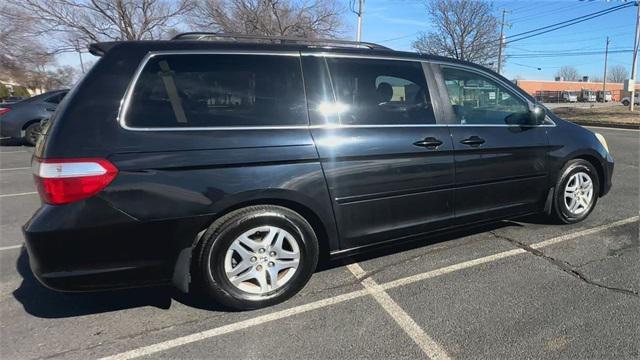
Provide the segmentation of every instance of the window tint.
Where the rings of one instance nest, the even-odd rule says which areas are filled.
[[[164,55],[152,57],[144,68],[134,89],[126,118],[127,125],[135,127],[181,127],[270,126],[308,125],[299,58],[286,56],[242,55],[206,55]]]
[[[59,104],[66,94],[66,92],[64,93],[60,93],[45,99],[45,102],[56,104]]]
[[[424,74],[420,63],[412,62],[384,60],[336,58],[327,58],[337,102],[341,108],[340,115],[341,124],[355,124],[359,125],[378,124],[424,124],[435,123],[435,119]]]
[[[443,68],[442,71],[451,104],[459,124],[525,124],[530,116],[527,103],[514,95],[515,94],[496,82],[479,74],[458,69],[450,68]]]

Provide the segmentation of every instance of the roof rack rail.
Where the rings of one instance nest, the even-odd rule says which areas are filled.
[[[202,32],[188,32],[176,35],[172,40],[206,40],[213,41],[218,40],[223,41],[225,40],[240,41],[244,40],[259,43],[265,42],[275,44],[289,44],[329,46],[335,45],[345,47],[364,48],[382,50],[391,50],[390,48],[374,43],[332,39],[312,39],[292,37],[275,37],[256,35],[252,35],[228,33]]]

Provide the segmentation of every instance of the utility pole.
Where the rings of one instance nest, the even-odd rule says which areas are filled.
[[[352,9],[353,12],[357,14],[358,18],[356,41],[360,42],[361,41],[362,29],[362,19],[364,12],[364,4],[365,0],[357,0],[358,2],[358,7],[357,11],[354,9]]]
[[[637,12],[636,19],[636,29],[634,41],[634,46],[632,66],[631,79],[630,103],[629,107],[630,111],[634,111],[635,91],[635,86],[636,74],[637,62],[638,48],[640,45],[640,1],[636,1]]]
[[[497,71],[499,75],[501,73],[502,59],[502,53],[504,45],[504,34],[505,16],[508,10],[504,9],[502,11],[502,18],[500,31],[499,48],[498,52]]]
[[[83,62],[82,53],[80,47],[79,40],[76,40],[76,51],[78,52],[80,64],[81,66],[81,70],[84,75],[85,71],[85,70]]]
[[[604,104],[606,101],[606,93],[607,71],[608,51],[608,49],[610,41],[609,37],[607,35],[606,44],[605,54],[604,69],[603,85],[602,94],[602,98]]]

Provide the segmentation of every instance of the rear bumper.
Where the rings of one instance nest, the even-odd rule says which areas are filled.
[[[61,291],[90,291],[167,284],[171,282],[176,259],[181,248],[191,245],[194,238],[189,236],[195,231],[193,220],[172,220],[141,222],[113,208],[100,198],[92,198],[81,202],[60,206],[43,205],[24,226],[23,230],[31,268],[36,278],[46,287]]]

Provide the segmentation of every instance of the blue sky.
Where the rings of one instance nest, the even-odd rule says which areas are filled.
[[[556,31],[517,42],[507,46],[506,55],[531,54],[538,52],[574,51],[604,51],[606,36],[611,37],[610,50],[632,49],[633,45],[636,8],[631,7],[610,14]],[[430,27],[424,0],[366,0],[365,13],[363,24],[363,41],[377,42],[397,50],[412,50],[411,45],[420,31],[429,31]],[[508,10],[506,21],[511,26],[506,29],[506,36],[526,31],[619,5],[621,1],[607,1],[553,0],[531,1],[522,0],[508,1],[492,1],[497,16],[504,9]],[[510,78],[518,76],[527,79],[552,80],[557,69],[564,65],[573,65],[584,75],[596,75],[601,77],[603,73],[604,54],[572,56],[545,58],[529,58],[507,59],[503,74]],[[632,57],[630,53],[609,54],[609,66],[622,64],[630,71]],[[348,11],[345,38],[355,38],[357,19],[355,15]],[[59,57],[59,63],[79,66],[77,54],[66,54]],[[84,54],[84,59],[90,61],[94,59],[90,54]],[[348,0],[339,0],[348,8]]]
[[[632,7],[553,32],[514,43],[507,47],[506,54],[527,54],[537,52],[574,51],[604,51],[607,34],[611,39],[610,50],[633,48],[636,8]],[[397,50],[409,50],[419,31],[430,31],[429,21],[423,0],[367,0],[363,25],[363,41],[377,42]],[[507,14],[506,22],[512,26],[506,30],[506,36],[545,26],[622,4],[620,1],[583,1],[575,0],[523,1],[493,1],[496,15],[500,15],[503,8],[511,12]],[[529,58],[507,59],[503,74],[510,78],[520,76],[527,79],[552,80],[557,69],[564,65],[573,65],[584,75],[603,75],[604,54],[583,56],[571,56],[547,58]],[[609,66],[621,64],[630,69],[632,53],[609,54]],[[351,27],[355,34],[356,23],[355,14]]]

